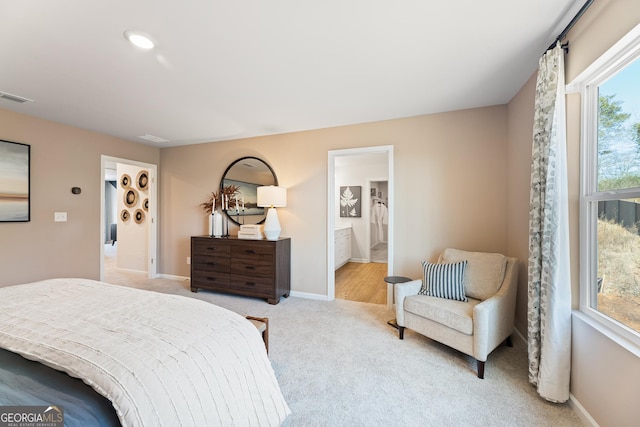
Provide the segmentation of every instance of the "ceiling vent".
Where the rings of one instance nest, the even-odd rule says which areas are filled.
[[[167,143],[171,141],[152,135],[148,134],[144,134],[146,135],[139,136],[139,138],[147,140],[152,142],[159,143]]]
[[[30,102],[34,102],[33,100],[16,95],[0,91],[0,98],[15,102],[21,103]]]

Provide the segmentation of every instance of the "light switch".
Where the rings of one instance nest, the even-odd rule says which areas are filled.
[[[57,222],[66,222],[67,220],[67,212],[55,212],[54,215],[54,221]]]

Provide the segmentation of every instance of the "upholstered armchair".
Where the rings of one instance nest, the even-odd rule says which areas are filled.
[[[484,379],[484,370],[487,356],[504,341],[511,347],[511,337],[514,327],[515,305],[516,301],[518,260],[494,253],[470,252],[447,248],[441,255],[437,264],[423,262],[423,279],[395,285],[396,317],[400,339],[404,339],[405,327],[475,358],[477,362],[477,376]]]

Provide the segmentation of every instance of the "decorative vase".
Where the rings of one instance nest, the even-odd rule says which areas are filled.
[[[215,237],[220,237],[224,234],[223,225],[223,215],[217,210],[216,209],[212,215],[212,236]]]

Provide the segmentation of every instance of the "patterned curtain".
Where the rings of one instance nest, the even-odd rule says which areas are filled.
[[[555,48],[550,50],[540,59],[536,89],[532,155],[529,225],[528,290],[528,339],[529,381],[536,386],[539,394],[545,399],[555,402],[566,402],[569,398],[571,343],[571,294],[566,149],[564,73],[564,52],[559,42]]]

